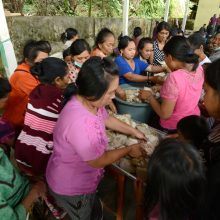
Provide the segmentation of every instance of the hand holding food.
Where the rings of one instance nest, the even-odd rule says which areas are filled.
[[[130,148],[129,156],[137,158],[143,156],[143,149],[141,145],[141,143],[137,143],[139,144],[134,144],[127,147],[131,147]]]

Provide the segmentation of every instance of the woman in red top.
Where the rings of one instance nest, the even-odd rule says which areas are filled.
[[[70,81],[67,64],[63,60],[52,57],[44,59],[41,63],[35,65],[31,70],[32,74],[38,77],[39,81],[41,82],[30,94],[25,117],[24,126],[16,142],[15,149],[15,157],[19,168],[24,172],[30,175],[39,176],[44,175],[48,160],[53,150],[53,130],[63,105],[62,96],[64,90]]]

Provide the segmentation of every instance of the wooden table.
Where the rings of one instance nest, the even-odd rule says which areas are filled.
[[[116,220],[123,220],[123,213],[125,196],[125,184],[126,178],[132,179],[134,182],[134,190],[135,196],[136,208],[135,212],[136,212],[135,216],[135,220],[143,220],[144,215],[143,206],[143,180],[137,177],[136,177],[122,169],[118,166],[116,164],[112,164],[111,166],[106,167],[106,172],[107,172],[113,176],[116,179],[117,183],[117,198],[116,211],[115,216],[116,214]]]

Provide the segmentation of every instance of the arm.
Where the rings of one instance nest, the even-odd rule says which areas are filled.
[[[154,73],[167,72],[166,68],[164,66],[160,66],[150,65],[146,68],[146,72],[147,71]]]
[[[138,74],[134,74],[131,72],[129,72],[123,75],[127,80],[128,80],[132,82],[143,82],[148,80],[148,77],[147,76],[143,76]]]
[[[141,139],[146,140],[146,139],[143,133],[134,128],[127,124],[119,120],[113,116],[109,116],[105,122],[105,126],[109,129],[119,132],[124,134],[133,136],[139,139]]]
[[[98,158],[94,160],[88,161],[87,162],[91,167],[98,168],[102,168],[113,163],[128,154],[133,157],[138,157],[142,156],[142,151],[143,151],[140,144],[135,144],[127,147],[124,147],[119,149],[107,151]]]
[[[159,117],[163,119],[167,119],[170,118],[173,112],[176,102],[170,100],[164,99],[163,98],[161,103],[160,103],[155,99],[151,92],[143,90],[141,90],[139,95],[140,99],[148,102],[152,107]]]

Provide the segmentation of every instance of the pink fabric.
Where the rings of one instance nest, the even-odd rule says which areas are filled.
[[[148,220],[159,220],[160,218],[159,219],[160,212],[159,214],[160,209],[159,211],[159,205],[157,204],[150,213],[148,217]]]
[[[95,169],[88,165],[87,161],[93,160],[99,158],[105,151],[108,143],[105,131],[105,121],[108,116],[105,108],[99,108],[97,115],[90,113],[74,96],[66,105],[60,115],[54,131],[54,151],[48,163],[46,175],[47,181],[52,190],[56,193],[63,195],[81,195],[95,192],[98,185],[103,175],[103,169]]]
[[[161,90],[160,94],[162,99],[166,99],[175,102],[174,110],[170,118],[165,120],[160,118],[160,124],[163,128],[170,129],[176,129],[176,124],[177,126],[178,121],[184,117],[191,115],[200,115],[200,111],[198,105],[199,100],[201,95],[204,78],[204,72],[202,66],[199,66],[195,72],[188,72],[182,69],[175,71],[169,74]]]

